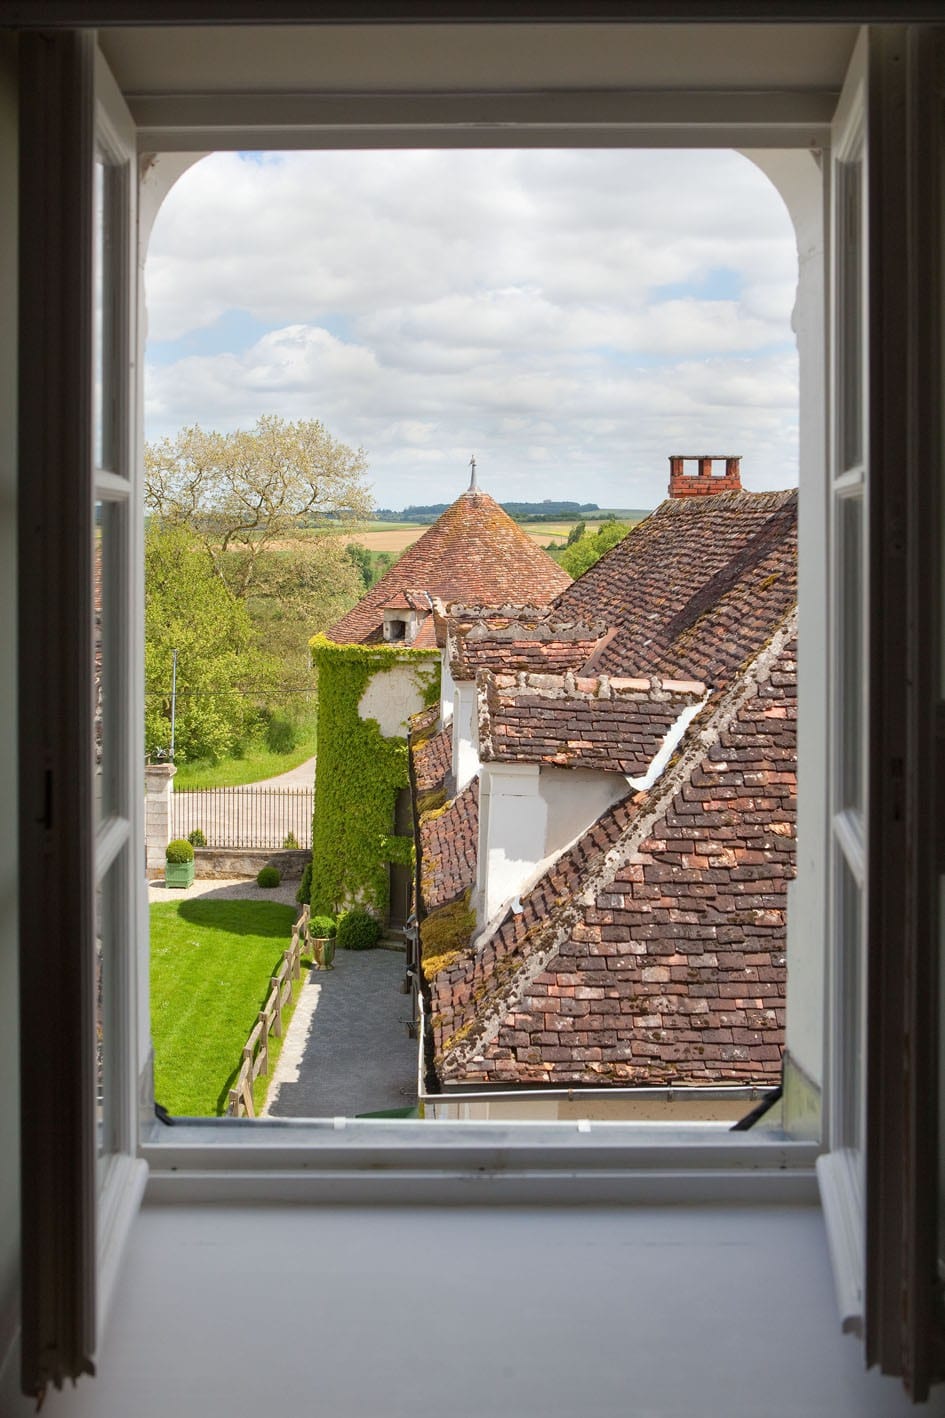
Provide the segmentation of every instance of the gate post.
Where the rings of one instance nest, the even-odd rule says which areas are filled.
[[[165,863],[165,849],[171,838],[172,808],[172,780],[177,768],[171,763],[145,765],[145,822],[146,876],[150,879],[163,876]]]

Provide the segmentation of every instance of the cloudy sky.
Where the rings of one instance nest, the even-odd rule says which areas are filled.
[[[533,151],[217,154],[193,166],[170,192],[153,230],[146,271],[149,317],[146,384],[146,436],[153,441],[191,423],[222,430],[250,426],[261,413],[320,419],[334,436],[366,450],[376,501],[381,507],[451,500],[467,483],[469,457],[475,452],[481,486],[501,499],[569,498],[609,506],[651,508],[665,493],[670,453],[740,453],[747,488],[781,488],[797,482],[797,359],[790,323],[797,269],[793,228],[778,195],[754,165],[733,152]]]

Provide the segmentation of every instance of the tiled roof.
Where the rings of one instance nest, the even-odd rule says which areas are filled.
[[[530,670],[552,673],[581,669],[608,631],[603,623],[588,624],[579,620],[549,617],[546,608],[502,608],[496,611],[451,607],[447,622],[447,652],[450,671],[454,681],[473,680],[479,670],[488,669],[499,671]]]
[[[411,720],[411,745],[414,779],[417,792],[421,794],[430,792],[443,787],[451,769],[451,753],[452,739],[451,728],[447,726],[432,734],[427,732],[437,720],[439,706],[432,706]]]
[[[489,937],[477,941],[431,980],[431,1015],[438,1071],[442,1080],[519,1084],[776,1083],[779,1073],[784,1021],[786,892],[794,861],[795,731],[795,634],[792,615],[753,662],[689,729],[675,764],[651,790],[624,797],[558,859]]]
[[[724,493],[709,497],[666,501],[555,600],[552,613],[605,621],[615,631],[585,668],[586,672],[615,674],[642,673],[696,679],[719,688],[763,645],[773,629],[794,606],[797,596],[796,530],[797,491],[765,493]]]
[[[414,609],[428,612],[433,609],[433,599],[426,591],[413,589],[397,589],[392,594],[391,598],[384,603],[383,609],[387,610],[396,609]]]
[[[432,812],[420,819],[421,857],[420,888],[424,915],[434,911],[440,906],[455,899],[475,883],[476,877],[476,859],[478,836],[479,778],[467,785],[459,795],[440,810]]]
[[[462,494],[418,540],[408,548],[388,572],[327,634],[338,643],[363,643],[370,639],[383,619],[383,609],[393,604],[394,597],[407,589],[420,590],[446,601],[465,601],[491,605],[522,601],[527,595],[547,603],[571,582],[566,573],[509,517],[492,497],[475,489]]]
[[[452,731],[449,725],[431,734],[438,713],[435,706],[413,717],[410,726],[410,748],[419,822],[421,917],[461,895],[475,882],[478,835],[479,784],[476,778],[454,799],[451,772]]]
[[[593,768],[642,778],[685,708],[698,704],[707,693],[704,684],[696,682],[646,680],[543,675],[494,675],[487,672],[479,677],[479,750],[481,761],[498,760]]]

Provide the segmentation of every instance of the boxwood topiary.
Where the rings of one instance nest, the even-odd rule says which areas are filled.
[[[352,910],[343,913],[338,919],[337,928],[337,944],[340,949],[355,950],[370,949],[376,945],[381,935],[381,924],[367,912]]]
[[[310,916],[308,927],[309,938],[315,938],[335,937],[337,932],[337,925],[332,917],[325,915]]]
[[[259,870],[256,880],[258,886],[265,888],[276,888],[280,883],[281,879],[281,875],[278,869],[271,865],[266,865]]]
[[[188,834],[187,841],[195,848],[203,848],[207,846],[207,839],[202,829],[197,827]]]
[[[173,839],[166,847],[165,856],[168,863],[174,865],[186,864],[194,860],[194,847],[189,841],[182,839]]]

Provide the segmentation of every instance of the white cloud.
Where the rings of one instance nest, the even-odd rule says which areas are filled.
[[[194,421],[222,429],[251,424],[261,412],[322,419],[335,435],[367,450],[379,503],[447,500],[463,487],[469,455],[476,452],[482,486],[503,496],[570,496],[612,505],[652,505],[664,493],[670,452],[739,451],[747,486],[776,487],[796,481],[796,364],[789,324],[797,276],[793,231],[780,199],[757,169],[737,154],[607,151],[288,153],[250,162],[233,153],[209,157],[187,172],[168,197],[152,236],[147,272],[150,339],[163,344],[147,376],[147,432],[153,439]],[[243,342],[227,334],[232,311],[249,317]]]

